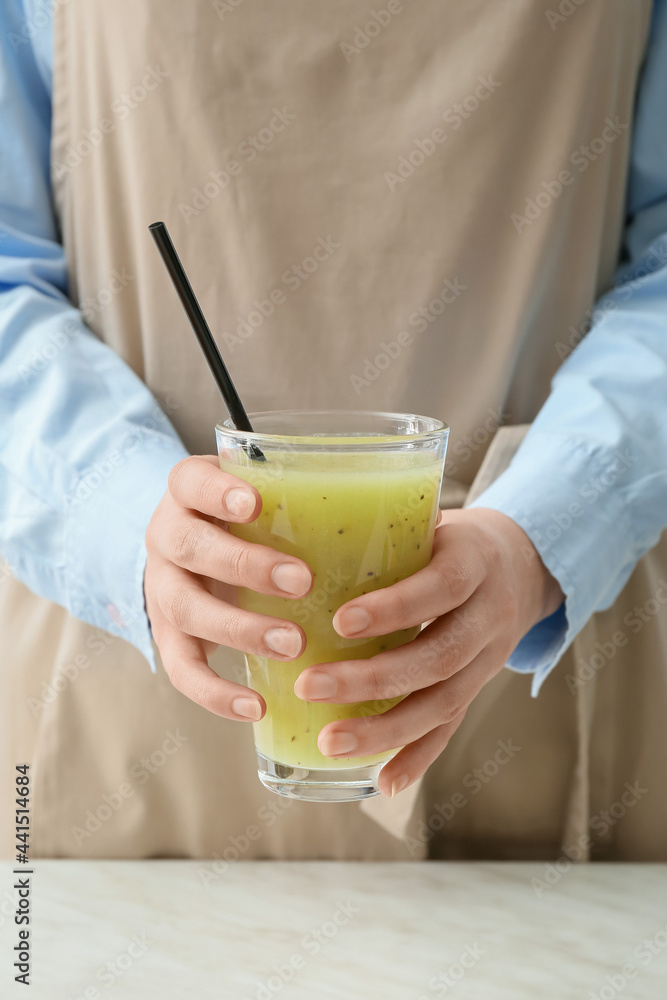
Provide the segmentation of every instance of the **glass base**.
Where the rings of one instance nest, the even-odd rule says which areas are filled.
[[[295,799],[318,802],[341,802],[354,801],[378,795],[377,780],[380,771],[386,762],[346,769],[314,769],[277,763],[257,752],[259,779],[266,788],[280,795]]]

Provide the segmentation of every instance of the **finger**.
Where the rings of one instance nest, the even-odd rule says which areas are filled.
[[[385,712],[382,701],[373,704],[381,714],[337,721],[324,727],[318,736],[318,745],[324,756],[343,758],[372,755],[408,745],[439,726],[450,722],[466,709],[481,688],[503,665],[504,661],[494,646],[487,646],[472,663],[448,680],[411,694],[398,704]]]
[[[221,519],[242,523],[247,523],[255,519],[261,510],[261,497],[257,490],[242,479],[230,475],[222,471],[215,456],[192,456],[183,460],[173,467],[169,475],[168,486],[170,495],[180,506]]]
[[[423,569],[389,587],[374,591],[342,606],[333,617],[333,628],[343,637],[377,636],[418,625],[458,607],[471,596],[484,579],[487,571],[483,556],[478,547],[472,545],[458,534],[454,525],[443,525],[436,531],[431,562]]]
[[[224,718],[242,721],[258,721],[264,714],[266,706],[260,695],[248,688],[221,678],[209,667],[201,640],[185,635],[165,620],[159,624],[156,640],[165,670],[173,686],[185,696],[209,711]]]
[[[303,670],[295,682],[294,691],[303,700],[317,702],[350,703],[398,697],[431,686],[448,678],[471,662],[493,637],[488,602],[482,592],[478,592],[461,607],[441,617],[422,631],[416,639],[401,646],[364,660],[358,659],[313,665]]]
[[[237,586],[243,586],[260,593],[291,598],[304,597],[313,586],[312,572],[305,562],[279,552],[267,546],[251,543],[233,536],[221,526],[185,510],[180,510],[168,522],[167,529],[153,534],[152,541],[163,557],[176,565],[191,572]]]
[[[465,711],[450,722],[437,727],[423,737],[400,750],[382,769],[379,776],[378,787],[381,793],[388,797],[392,797],[405,789],[425,773],[428,768],[444,750],[465,717]]]
[[[306,638],[301,628],[292,622],[240,609],[213,596],[197,577],[167,563],[161,573],[155,596],[162,615],[181,632],[249,653],[273,659],[288,661],[300,655],[305,648]]]

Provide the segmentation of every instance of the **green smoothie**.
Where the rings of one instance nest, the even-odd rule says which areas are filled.
[[[293,686],[298,675],[309,665],[346,659],[367,658],[415,638],[418,627],[371,639],[342,639],[334,630],[331,622],[338,607],[359,596],[390,585],[424,567],[430,561],[443,462],[433,460],[433,455],[409,452],[320,454],[272,453],[266,463],[249,460],[241,465],[220,456],[221,469],[253,484],[262,495],[263,507],[257,520],[247,525],[229,524],[231,534],[303,559],[314,572],[313,591],[301,601],[279,598],[239,589],[239,603],[242,608],[300,623],[308,639],[304,654],[288,663],[248,654],[249,684],[262,695],[268,707],[264,718],[255,725],[256,745],[261,754],[281,764],[319,769],[345,769],[387,760],[395,750],[374,757],[337,759],[322,756],[316,742],[321,729],[332,721],[384,712],[401,699],[341,705],[305,702],[294,695]]]

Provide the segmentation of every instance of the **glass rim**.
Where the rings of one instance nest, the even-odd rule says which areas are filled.
[[[449,425],[438,419],[417,414],[385,411],[336,409],[314,410],[287,409],[279,410],[259,411],[247,414],[251,423],[261,418],[293,416],[316,417],[339,416],[367,418],[379,418],[397,421],[420,421],[429,426],[424,431],[390,434],[372,434],[360,430],[357,435],[346,431],[339,435],[332,433],[277,434],[260,431],[246,431],[235,428],[230,418],[215,425],[216,430],[240,442],[253,442],[258,444],[263,442],[289,443],[311,449],[315,443],[313,439],[320,439],[326,448],[349,447],[350,443],[354,443],[355,449],[372,450],[385,445],[390,447],[402,442],[423,442],[439,439],[450,430]],[[372,441],[363,441],[358,438],[374,436]]]

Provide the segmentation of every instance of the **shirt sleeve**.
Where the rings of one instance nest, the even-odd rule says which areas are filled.
[[[37,594],[64,606],[75,617],[127,639],[141,651],[155,670],[149,625],[143,604],[144,530],[166,486],[169,469],[188,454],[166,416],[144,384],[122,360],[87,329],[81,314],[68,299],[65,254],[58,242],[49,181],[50,114],[49,71],[44,65],[45,35],[50,25],[31,23],[21,0],[3,0],[0,10],[0,264],[0,549],[13,575]],[[39,35],[39,48],[28,40]]]
[[[655,545],[667,523],[667,3],[661,0],[655,6],[651,35],[638,100],[631,166],[626,241],[628,261],[619,272],[613,289],[596,304],[591,329],[578,346],[560,345],[566,358],[554,378],[550,394],[509,467],[471,506],[495,508],[513,518],[527,533],[565,594],[565,603],[555,614],[536,625],[516,647],[507,665],[516,671],[533,673],[533,695],[592,614],[612,606],[641,556]]]

